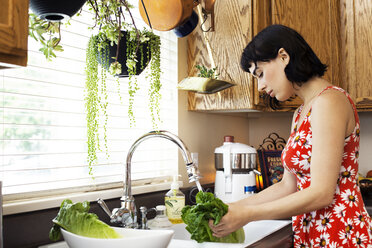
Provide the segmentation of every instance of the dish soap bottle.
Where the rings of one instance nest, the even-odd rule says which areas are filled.
[[[180,191],[178,182],[177,177],[178,176],[173,176],[173,181],[171,185],[171,189],[167,192],[165,196],[165,201],[166,211],[169,221],[173,224],[183,223],[181,216],[182,214],[182,210],[185,205],[185,195]]]

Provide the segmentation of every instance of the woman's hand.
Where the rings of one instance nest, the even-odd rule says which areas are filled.
[[[241,204],[239,203],[241,202],[234,202],[227,205],[229,206],[228,211],[222,218],[220,222],[216,225],[212,224],[214,220],[209,220],[209,227],[210,227],[212,231],[214,236],[219,238],[222,237],[226,236],[242,227],[249,222],[250,211],[249,210],[249,206],[245,206]]]

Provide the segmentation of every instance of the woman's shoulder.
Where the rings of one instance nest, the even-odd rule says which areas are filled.
[[[351,104],[348,94],[346,91],[339,87],[333,86],[329,86],[319,94],[312,104],[314,109],[314,107],[318,107],[321,108],[330,106],[331,107],[337,108],[344,107],[352,105]]]
[[[342,119],[344,120],[350,118],[354,116],[353,108],[347,93],[340,88],[336,87],[330,87],[330,88],[322,92],[314,101],[312,105],[312,115],[319,115],[323,118],[326,116],[335,118],[335,121]]]

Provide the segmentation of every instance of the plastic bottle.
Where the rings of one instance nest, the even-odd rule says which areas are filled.
[[[178,182],[177,177],[178,176],[173,176],[173,181],[171,185],[171,189],[166,193],[165,197],[165,201],[166,211],[169,221],[174,224],[182,223],[183,222],[181,217],[182,213],[181,211],[185,205],[185,195],[180,191]]]
[[[156,216],[149,224],[149,228],[152,229],[167,229],[171,227],[172,225],[172,223],[171,223],[166,215],[166,207],[163,205],[160,205],[156,206]]]

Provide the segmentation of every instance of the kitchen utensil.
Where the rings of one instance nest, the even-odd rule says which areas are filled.
[[[256,161],[257,150],[252,147],[244,144],[234,142],[234,136],[225,136],[223,145],[215,149],[215,166],[216,170],[215,189],[215,196],[226,202],[233,202],[245,198],[256,191],[256,174],[260,173],[256,169],[257,166]]]

